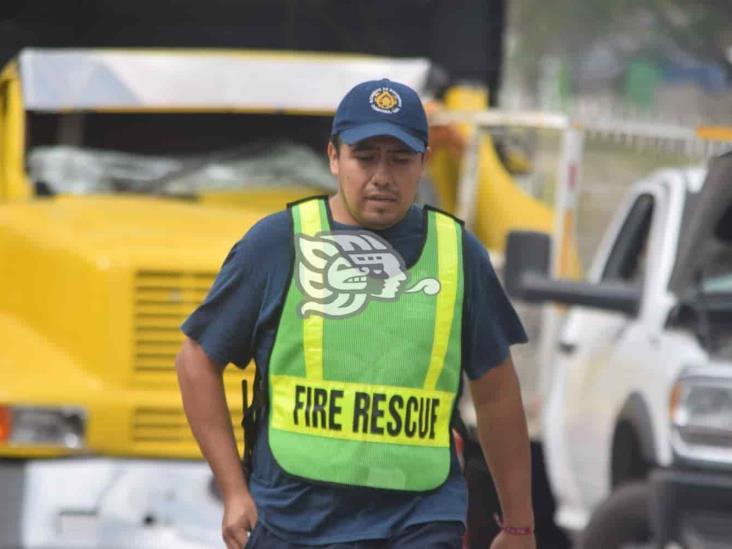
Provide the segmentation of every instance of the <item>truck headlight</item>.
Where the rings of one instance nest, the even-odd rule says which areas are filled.
[[[86,414],[83,409],[67,407],[15,406],[0,406],[0,443],[16,446],[53,446],[68,449],[78,449],[83,448],[85,442]]]
[[[732,375],[717,376],[711,377],[697,373],[682,376],[675,385],[672,393],[671,404],[672,444],[675,451],[682,458],[732,465]]]

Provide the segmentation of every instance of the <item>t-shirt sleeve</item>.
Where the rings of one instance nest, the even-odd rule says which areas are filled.
[[[465,230],[463,242],[464,272],[463,339],[463,367],[470,380],[476,380],[489,370],[504,361],[508,354],[511,345],[529,341],[519,318],[503,289],[485,248],[475,236]]]
[[[201,345],[210,359],[222,367],[231,362],[242,369],[251,361],[253,350],[253,341],[259,312],[261,308],[266,282],[266,270],[262,268],[260,258],[267,254],[261,249],[266,243],[262,237],[263,229],[255,225],[241,240],[234,245],[225,260],[205,300],[182,324],[181,329],[186,335]]]

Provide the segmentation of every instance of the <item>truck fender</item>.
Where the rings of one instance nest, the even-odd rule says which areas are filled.
[[[613,436],[611,468],[611,483],[613,487],[630,478],[644,478],[650,466],[657,461],[651,418],[647,404],[641,395],[637,393],[632,393],[627,398],[618,416]]]

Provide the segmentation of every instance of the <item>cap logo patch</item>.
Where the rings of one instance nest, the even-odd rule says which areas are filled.
[[[369,98],[369,102],[373,110],[387,114],[393,114],[400,111],[402,104],[401,96],[391,88],[385,87],[381,87],[372,92]]]

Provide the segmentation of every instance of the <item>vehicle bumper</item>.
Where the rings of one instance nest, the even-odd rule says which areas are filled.
[[[678,544],[687,549],[705,548],[703,549],[728,548],[732,545],[732,473],[728,473],[673,469],[665,469],[652,472],[651,483],[653,495],[653,516],[659,547],[664,548]]]
[[[221,530],[222,504],[212,491],[212,476],[206,462],[141,459],[101,458],[63,458],[30,460],[0,459],[0,484],[3,494],[0,500],[0,548],[70,548],[81,549],[89,547],[142,548],[173,547],[187,549],[200,549],[221,545]]]

